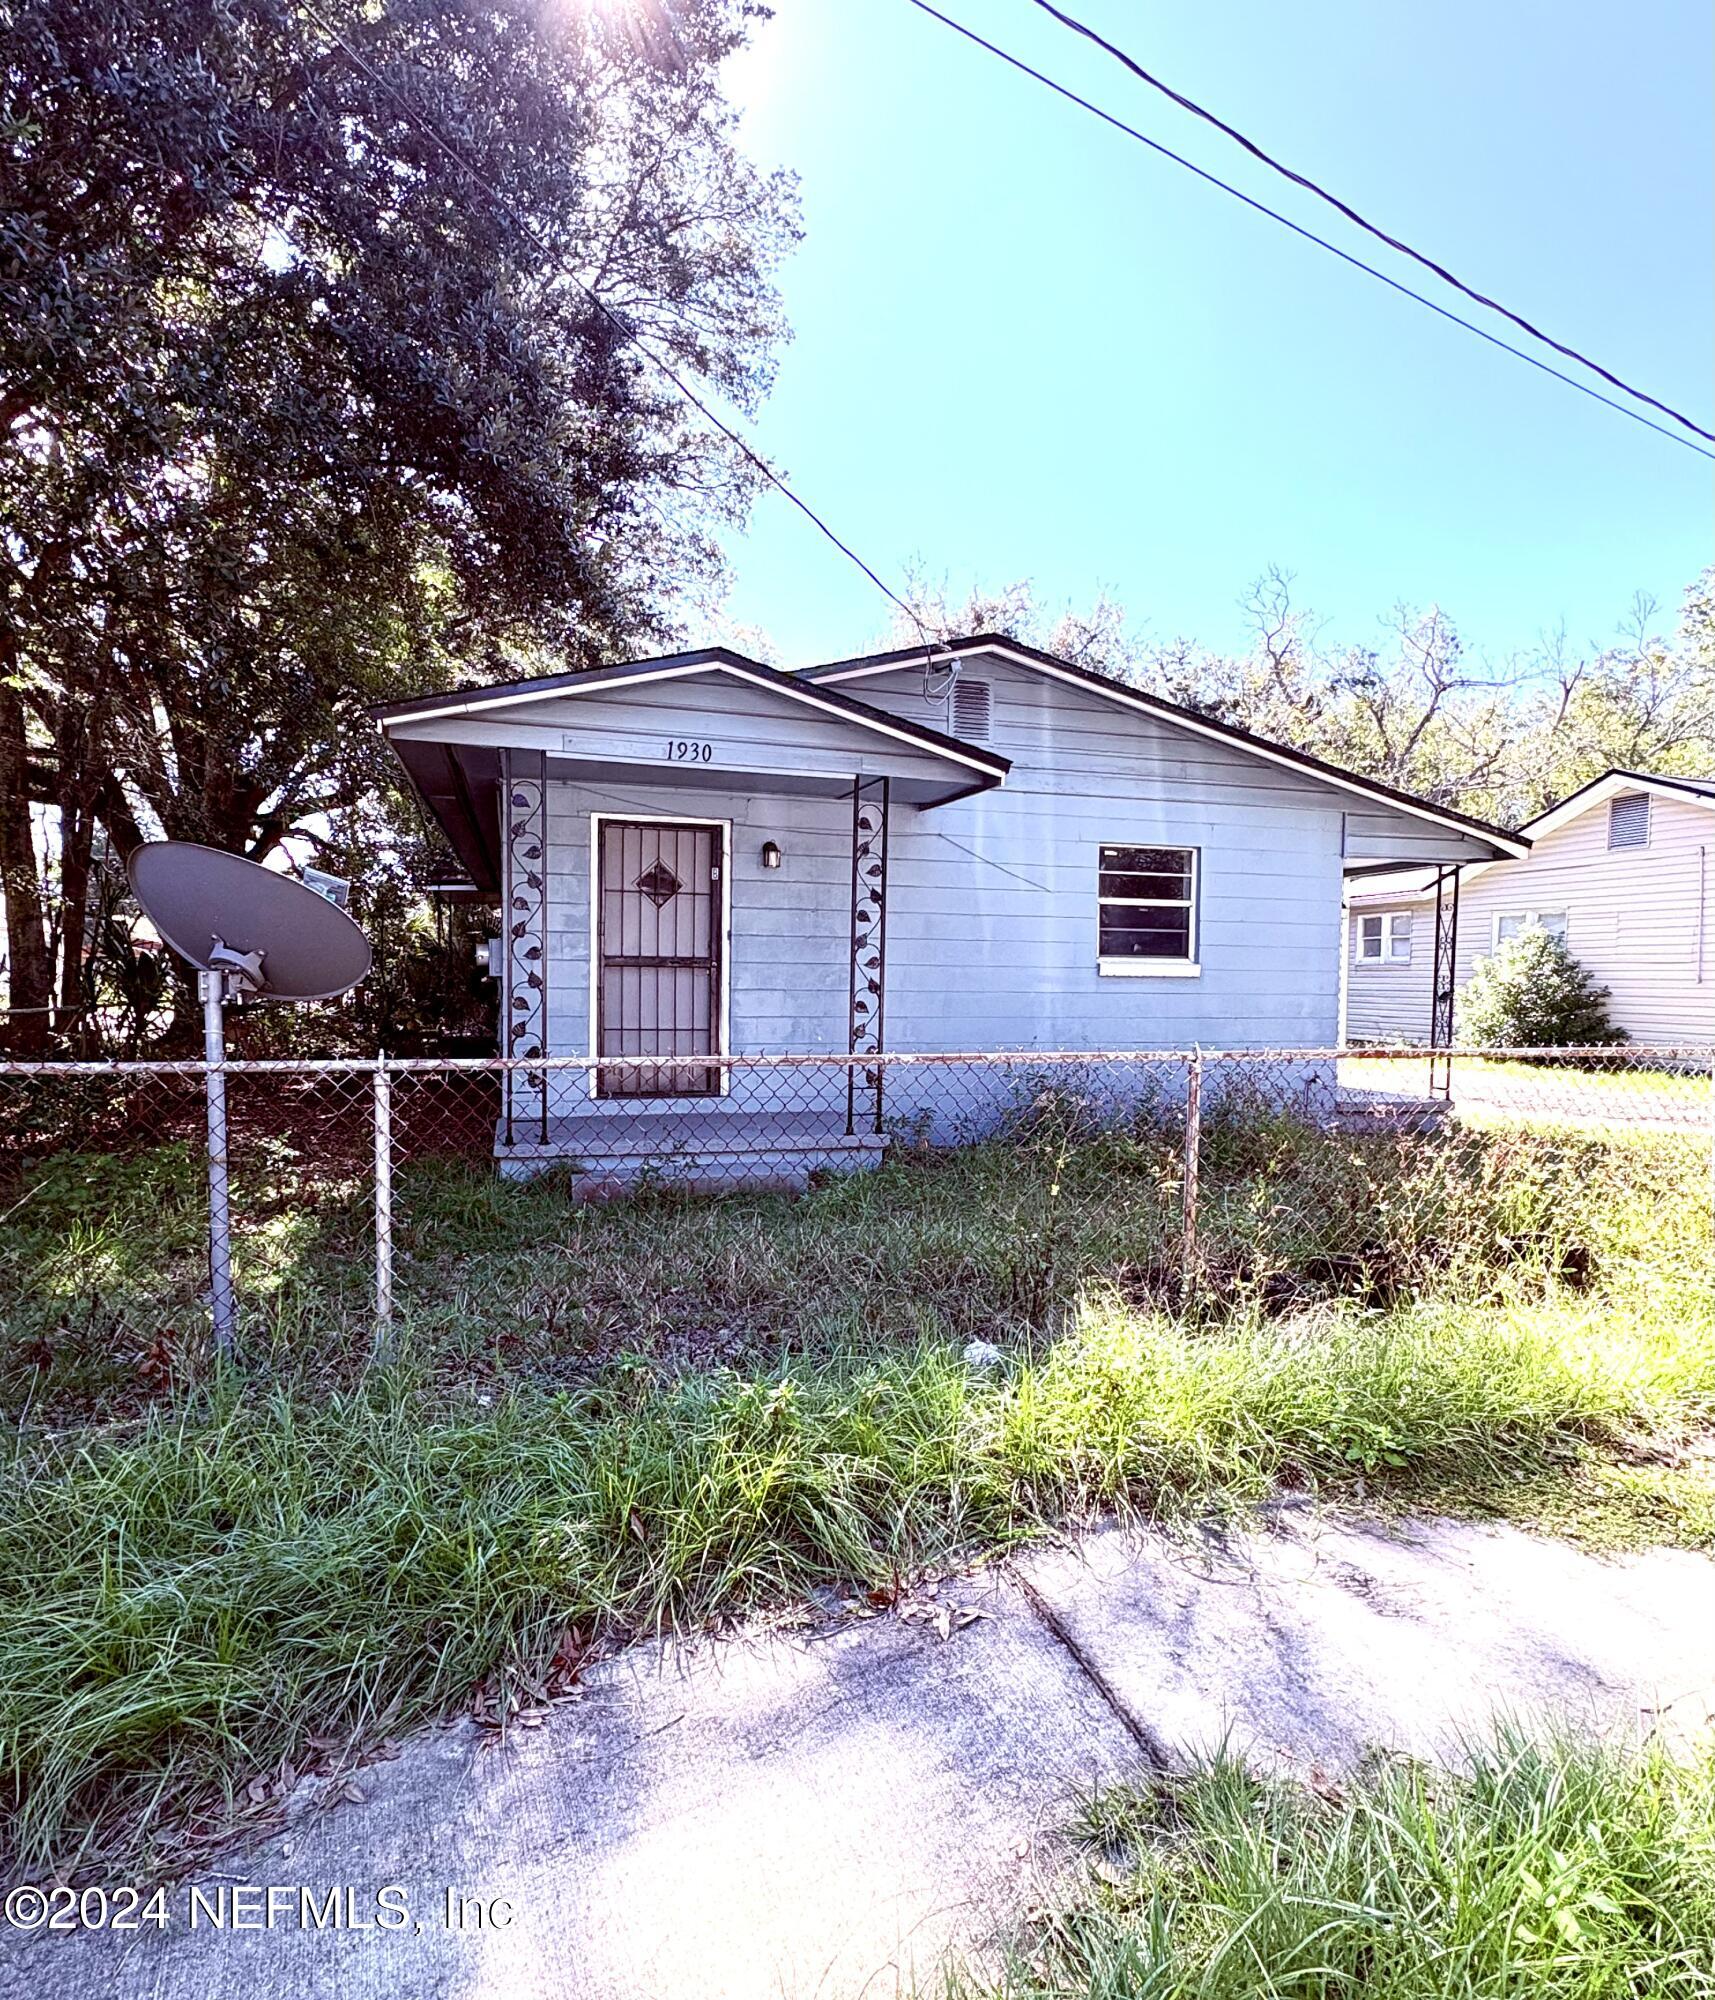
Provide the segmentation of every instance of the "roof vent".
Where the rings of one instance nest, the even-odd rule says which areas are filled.
[[[1617,796],[1609,802],[1608,844],[1609,850],[1647,847],[1650,839],[1650,795],[1639,792]]]
[[[992,714],[991,687],[987,681],[961,678],[955,683],[952,699],[952,728],[955,735],[968,741],[985,742],[990,739]]]

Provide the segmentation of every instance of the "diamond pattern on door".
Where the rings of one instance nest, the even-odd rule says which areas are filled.
[[[645,894],[659,910],[683,887],[678,878],[662,862],[658,860],[638,877],[635,886]]]

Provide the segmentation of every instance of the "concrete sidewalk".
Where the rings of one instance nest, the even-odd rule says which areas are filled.
[[[1029,1906],[1056,1891],[1072,1861],[1060,1830],[1081,1794],[1231,1733],[1261,1760],[1335,1771],[1375,1743],[1444,1757],[1497,1710],[1699,1735],[1715,1710],[1715,1561],[1668,1549],[1609,1562],[1508,1530],[1442,1523],[1373,1529],[1289,1509],[1248,1535],[1192,1542],[1113,1530],[941,1588],[920,1616],[829,1619],[789,1634],[633,1649],[597,1669],[583,1698],[498,1745],[467,1723],[428,1733],[360,1777],[366,1800],[302,1814],[288,1831],[197,1880],[206,1911],[239,1884],[279,1886],[273,1930],[189,1928],[189,1884],[168,1892],[166,1930],[34,1937],[0,1962],[0,1994],[41,2000],[230,1995],[546,2000],[892,2000],[954,1955],[987,1957]],[[409,1916],[400,1930],[305,1926],[296,1891],[349,1890],[334,1908],[343,1924],[373,1918],[385,1884]]]

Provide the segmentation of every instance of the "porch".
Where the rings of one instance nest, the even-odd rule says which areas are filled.
[[[879,1082],[837,1061],[885,1048],[889,836],[897,822],[1003,782],[1005,758],[767,669],[714,654],[539,683],[523,710],[510,690],[439,705],[413,704],[387,724],[390,739],[480,888],[497,892],[503,917],[490,964],[501,985],[501,1054],[513,1059],[583,1058],[564,1072],[507,1075],[494,1149],[508,1176],[568,1163],[595,1185],[633,1180],[646,1170],[677,1181],[752,1179],[793,1183],[874,1161],[884,1147]],[[836,1059],[794,1089],[725,1059],[783,1050]]]
[[[870,1127],[849,1130],[844,1116],[824,1110],[806,1110],[763,1117],[670,1106],[653,1116],[620,1117],[587,1113],[501,1118],[495,1150],[503,1178],[526,1179],[556,1167],[571,1170],[579,1198],[598,1198],[646,1184],[702,1191],[740,1187],[761,1191],[797,1191],[813,1176],[851,1172],[878,1164],[888,1144],[885,1134]]]

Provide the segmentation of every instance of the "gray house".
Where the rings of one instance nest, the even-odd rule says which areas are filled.
[[[1610,1017],[1639,1045],[1698,1046],[1715,1039],[1715,783],[1612,769],[1526,824],[1530,854],[1460,870],[1454,982],[1462,988],[1481,958],[1532,921],[1555,933],[1609,994]],[[1353,876],[1349,885],[1345,959],[1345,1033],[1353,1041],[1420,1043],[1430,1040],[1435,894],[1432,877],[1418,870]]]
[[[1487,863],[1526,851],[1517,837],[1221,724],[1003,637],[981,636],[785,673],[720,647],[394,704],[376,711],[387,738],[478,889],[499,899],[503,1054],[638,1059],[599,1071],[572,1071],[525,1116],[510,1099],[499,1145],[522,1161],[636,1147],[639,1117],[665,1118],[693,1152],[753,1144],[766,1112],[769,1142],[809,1160],[883,1142],[878,1080],[855,1067],[800,1070],[788,1100],[780,1074],[698,1059],[751,1054],[1330,1046],[1339,1031],[1342,875],[1354,865]]]

